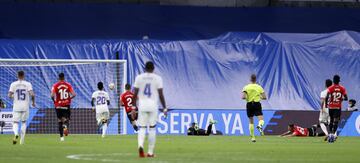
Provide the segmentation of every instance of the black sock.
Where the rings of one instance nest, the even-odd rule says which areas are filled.
[[[63,137],[63,123],[62,122],[58,122],[58,126],[60,135],[60,137]]]
[[[206,134],[209,135],[211,134],[212,128],[212,124],[209,124],[207,128]]]
[[[333,134],[335,134],[337,130],[339,121],[337,120],[335,120],[333,126]]]
[[[332,134],[333,132],[333,123],[334,123],[333,119],[330,119],[329,128],[329,133]]]

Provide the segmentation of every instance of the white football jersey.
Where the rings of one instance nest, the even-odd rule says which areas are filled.
[[[138,107],[139,111],[157,111],[158,109],[158,102],[159,98],[158,89],[162,89],[163,87],[163,82],[161,77],[160,76],[153,73],[144,73],[142,74],[141,74],[136,77],[134,87],[139,89],[138,96]]]
[[[320,95],[321,100],[322,99],[325,99],[327,95],[328,92],[326,88],[325,90],[322,91]],[[323,105],[322,107],[324,107]]]
[[[107,92],[98,90],[99,91],[95,91],[92,95],[92,98],[95,99],[94,103],[96,111],[96,113],[100,113],[109,111],[108,108],[107,101],[110,100],[109,96]]]
[[[13,100],[13,111],[28,111],[30,106],[30,91],[33,91],[32,84],[24,80],[19,80],[14,82],[10,85],[9,93],[10,92],[14,93],[13,94],[14,99]]]

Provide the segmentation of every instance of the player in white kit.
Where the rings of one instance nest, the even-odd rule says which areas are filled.
[[[92,95],[92,99],[91,103],[93,108],[92,109],[96,111],[96,117],[97,123],[99,127],[102,127],[102,137],[104,138],[106,134],[107,127],[110,114],[109,112],[108,105],[110,105],[110,99],[108,93],[103,90],[104,88],[102,81],[97,84],[98,90],[99,91],[95,91]]]
[[[320,95],[321,101],[321,108],[319,118],[319,123],[321,128],[325,134],[326,136],[325,140],[327,140],[328,132],[327,127],[330,122],[329,110],[328,107],[326,103],[326,97],[328,92],[327,90],[332,84],[332,80],[328,79],[325,82],[326,89],[322,91]]]
[[[21,121],[20,144],[24,144],[24,140],[26,131],[26,122],[29,116],[29,111],[30,99],[31,97],[33,107],[35,107],[35,98],[33,90],[31,83],[25,81],[25,75],[24,71],[19,71],[18,74],[18,80],[14,82],[10,85],[9,93],[8,96],[13,99],[13,127],[14,135],[13,144],[16,144],[19,136],[19,124]]]
[[[148,135],[148,152],[147,157],[154,157],[154,150],[156,138],[156,126],[158,115],[158,102],[159,98],[163,107],[163,111],[165,116],[167,115],[167,110],[165,100],[163,93],[163,82],[161,77],[153,73],[155,68],[153,62],[147,62],[145,66],[145,71],[147,72],[141,74],[136,77],[134,87],[135,87],[134,98],[134,104],[137,104],[138,108],[138,122],[139,128],[138,135],[138,139],[139,157],[145,157],[144,150],[144,143],[146,135],[146,130],[149,126]]]

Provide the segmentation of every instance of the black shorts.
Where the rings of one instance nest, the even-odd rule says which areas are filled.
[[[262,107],[260,102],[248,102],[246,106],[247,110],[247,116],[250,117],[259,116],[263,115],[262,111]]]
[[[133,118],[131,114],[131,112],[127,112],[129,113],[126,113],[129,120],[131,122],[135,121],[136,119]],[[135,113],[138,114],[138,112]],[[137,118],[137,115],[136,116]]]
[[[65,118],[70,120],[71,113],[70,108],[70,106],[67,106],[67,109],[61,109],[55,108],[57,117],[59,119]]]
[[[329,109],[329,113],[330,119],[340,119],[341,113],[341,109]]]
[[[310,137],[312,137],[316,136],[316,128],[314,127],[310,128],[306,128],[308,129],[308,136]]]

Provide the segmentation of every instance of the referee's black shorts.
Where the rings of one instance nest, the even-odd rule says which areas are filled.
[[[66,106],[66,107],[59,108],[55,108],[57,117],[59,119],[65,118],[69,120],[70,120],[71,113],[70,108],[70,106]]]
[[[262,111],[262,107],[260,102],[248,102],[246,106],[247,110],[247,115],[250,119],[250,117],[259,116],[263,115]]]

